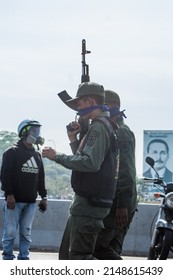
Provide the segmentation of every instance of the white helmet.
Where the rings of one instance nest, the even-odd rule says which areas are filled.
[[[41,124],[37,121],[32,119],[26,119],[24,120],[19,124],[18,129],[18,136],[21,137],[22,137],[22,133],[25,128],[29,126],[39,126],[40,128]]]

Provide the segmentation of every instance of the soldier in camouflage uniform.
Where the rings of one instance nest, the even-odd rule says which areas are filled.
[[[75,154],[71,155],[60,154],[51,148],[47,148],[43,149],[43,156],[60,164],[67,168],[72,170],[71,184],[75,194],[74,199],[70,208],[70,212],[65,231],[63,240],[67,241],[64,249],[61,245],[61,251],[66,250],[63,259],[80,260],[87,260],[96,259],[93,254],[98,233],[103,229],[103,219],[108,215],[115,196],[117,172],[118,164],[117,164],[119,153],[116,133],[117,125],[114,130],[110,122],[108,108],[104,104],[104,99],[105,95],[103,86],[95,83],[87,82],[79,85],[76,97],[68,102],[76,107],[80,116],[85,119],[91,120],[91,124],[88,131],[82,140],[72,143]],[[76,151],[74,146],[78,147]]]
[[[117,93],[110,90],[105,90],[105,102],[108,106],[110,111],[110,115],[112,119],[117,123],[119,127],[118,131],[118,135],[120,151],[120,163],[118,180],[117,185],[117,190],[113,205],[109,214],[104,220],[104,224],[105,228],[99,233],[96,245],[95,253],[95,257],[99,259],[122,259],[121,255],[123,246],[124,239],[134,215],[136,209],[137,203],[136,177],[135,158],[135,138],[134,134],[130,129],[124,122],[123,117],[125,117],[124,113],[120,111],[120,99]]]

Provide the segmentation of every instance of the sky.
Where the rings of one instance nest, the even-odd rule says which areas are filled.
[[[46,145],[55,146],[58,152],[70,154],[69,142],[66,133],[66,125],[75,119],[75,112],[64,105],[56,94],[65,89],[74,98],[81,80],[81,49],[82,39],[86,40],[87,49],[91,51],[86,57],[89,68],[90,80],[103,85],[105,89],[115,90],[121,97],[121,109],[125,109],[127,117],[126,122],[136,135],[136,160],[137,174],[141,176],[143,161],[143,130],[172,130],[173,80],[173,0],[89,0],[85,1],[73,0],[0,0],[0,121],[0,130],[16,132],[19,123],[26,118],[34,118],[42,123],[42,135],[46,140]]]

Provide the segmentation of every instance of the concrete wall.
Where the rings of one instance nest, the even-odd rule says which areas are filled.
[[[36,215],[34,221],[32,233],[32,243],[31,248],[38,250],[45,250],[58,251],[62,236],[65,226],[68,214],[68,211],[71,201],[67,200],[48,200],[48,209],[44,214],[37,210]],[[148,250],[150,243],[151,238],[150,234],[152,221],[156,214],[158,210],[158,205],[144,204],[139,204],[138,208],[138,212],[136,212],[134,218],[127,235],[125,239],[124,248],[124,254],[129,255],[143,256],[147,256]],[[4,200],[0,198],[0,240],[2,239],[3,223],[3,204]],[[18,239],[16,239],[15,245],[16,247],[18,243]],[[1,242],[0,247],[2,247]]]
[[[156,220],[159,207],[158,205],[150,204],[139,204],[138,207],[138,212],[136,212],[132,222],[130,226],[130,228],[125,238],[124,245],[124,254],[130,255],[141,256],[147,256],[148,254],[148,250],[150,246],[151,239],[151,235],[153,231]]]

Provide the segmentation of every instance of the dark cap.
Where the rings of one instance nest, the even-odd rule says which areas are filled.
[[[105,90],[105,104],[115,103],[119,108],[121,104],[120,103],[120,99],[119,95],[115,92],[111,90]]]
[[[76,103],[79,98],[87,96],[100,96],[104,98],[105,96],[104,87],[102,85],[92,82],[84,82],[86,83],[81,83],[78,88],[78,90],[75,98],[73,99],[68,100],[66,103],[73,106],[74,107],[76,107]]]

